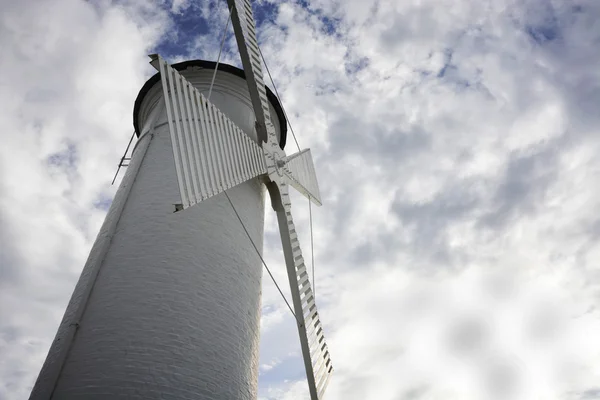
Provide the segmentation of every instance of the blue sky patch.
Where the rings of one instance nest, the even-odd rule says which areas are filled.
[[[106,211],[109,209],[113,199],[112,195],[104,192],[102,192],[97,196],[96,200],[94,200],[93,204],[94,208],[101,210]]]
[[[198,36],[209,34],[210,30],[207,21],[201,17],[199,12],[185,12],[183,13],[171,13],[171,17],[176,28],[173,32],[162,39],[153,51],[158,53],[167,58],[175,57],[181,55],[188,54],[190,46]]]
[[[556,40],[560,37],[560,30],[559,23],[555,9],[550,3],[542,3],[535,9],[529,11],[527,20],[526,20],[523,28],[526,34],[535,42],[540,45]]]
[[[76,146],[72,143],[69,143],[64,151],[58,152],[51,155],[47,158],[47,163],[51,166],[62,168],[75,168],[78,159]]]
[[[452,67],[453,50],[451,49],[445,49],[444,52],[444,64],[442,68],[439,71],[436,78],[440,78],[444,77],[448,69]]]
[[[268,385],[281,382],[285,380],[299,380],[306,379],[306,373],[304,367],[303,359],[298,355],[286,358],[271,369],[260,374],[259,385]],[[299,341],[295,337],[294,340]]]
[[[346,74],[351,75],[355,74],[368,67],[370,63],[370,61],[368,57],[363,57],[358,60],[358,61],[346,63],[345,66],[345,70]]]
[[[257,2],[253,4],[253,10],[255,22],[258,27],[266,22],[270,22],[274,23],[277,16],[278,10],[278,5],[271,3],[267,2],[259,3]]]
[[[560,32],[556,24],[550,24],[546,25],[536,26],[529,25],[525,27],[525,31],[531,39],[532,39],[538,44],[542,45],[546,43],[554,40],[559,37]]]

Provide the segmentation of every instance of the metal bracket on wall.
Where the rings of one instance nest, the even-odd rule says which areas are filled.
[[[128,167],[129,165],[129,161],[131,161],[131,157],[126,157],[132,142],[135,135],[135,131],[134,131],[127,146],[123,155],[119,162],[117,170],[113,179],[111,183],[111,185],[113,185],[116,179],[121,168],[122,167]]]

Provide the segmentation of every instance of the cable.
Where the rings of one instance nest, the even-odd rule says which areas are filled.
[[[265,59],[259,46],[259,52],[261,56],[263,63],[264,64],[274,89],[275,93],[282,108],[284,115],[289,126],[294,140],[299,151],[301,150],[295,134],[293,129],[282,102],[274,81],[272,77],[268,67]]]
[[[220,59],[221,54],[224,44],[226,36],[228,26],[231,19],[231,10],[232,9],[228,8],[228,15],[227,19],[223,33],[220,47],[216,63],[215,68],[211,82],[208,95],[207,100],[210,100],[211,95],[213,86],[216,76]]]
[[[293,316],[298,321],[296,316],[292,308],[283,293],[271,272],[263,258],[260,252],[252,239],[243,222],[236,209],[227,192],[228,191],[224,191],[225,194],[244,230],[246,234],[268,273],[279,292]],[[229,25],[229,21],[231,20],[231,10],[232,9],[228,8],[228,16],[226,24],[224,29],[220,47],[211,83],[207,100],[210,100],[211,95],[220,59],[226,36],[227,29]]]
[[[246,234],[268,273],[279,292],[295,319],[298,320],[294,312],[279,286],[267,265],[262,256],[260,252],[252,239],[243,222],[236,209],[227,192],[228,191],[224,191],[225,194],[244,230]],[[216,75],[222,51],[226,36],[227,29],[231,18],[231,9],[228,8],[228,16],[226,24],[224,29],[220,47],[211,83],[207,100],[210,100],[210,98]]]
[[[256,252],[260,258],[264,266],[278,290],[295,319],[298,320],[292,308],[283,293],[263,258],[254,242],[251,237],[236,209],[227,192],[228,191],[224,191],[225,194],[245,232]]]
[[[312,220],[312,207],[311,202],[309,197],[308,205],[309,203],[309,213],[310,231],[311,253],[312,274],[313,284],[312,289],[315,300],[316,302],[316,293],[315,278],[314,257],[313,235]]]
[[[258,49],[262,60],[269,77],[278,100],[280,104],[285,117],[288,124],[294,140],[299,152],[301,150],[294,131],[290,121],[285,110],[284,106],[273,79],[265,59],[259,46]],[[312,289],[314,298],[316,299],[315,273],[314,272],[314,253],[313,234],[312,211],[310,195],[308,200],[309,204],[309,212],[310,230],[311,252],[312,273],[313,281]]]

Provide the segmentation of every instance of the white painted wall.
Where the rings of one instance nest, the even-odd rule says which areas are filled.
[[[49,354],[31,395],[31,399],[205,399],[236,400],[257,399],[260,303],[262,267],[261,262],[224,195],[220,194],[194,207],[175,213],[173,203],[180,203],[166,116],[161,104],[162,90],[159,82],[147,95],[140,111],[140,125],[144,127],[130,164],[83,271]],[[218,73],[211,100],[246,132],[252,135],[254,118],[245,81],[234,75]],[[264,186],[256,179],[227,191],[258,248],[262,250],[264,214]],[[212,76],[212,70],[189,70],[181,72],[206,93]]]

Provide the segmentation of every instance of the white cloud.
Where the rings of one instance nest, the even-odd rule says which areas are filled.
[[[317,279],[317,298],[335,369],[327,399],[593,399],[600,390],[600,333],[598,271],[599,142],[600,58],[593,50],[600,34],[597,5],[587,0],[570,3],[551,1],[352,1],[279,4],[272,22],[265,22],[259,32],[263,51],[301,146],[312,147],[325,206],[313,209]],[[150,72],[145,55],[170,23],[164,12],[149,3],[86,3],[63,0],[26,7],[15,2],[3,4],[0,26],[0,102],[3,145],[0,149],[0,316],[0,398],[25,398],[37,373],[104,213],[93,204],[114,194],[107,184],[129,136],[133,99]],[[261,398],[298,399],[307,397],[295,326],[285,305],[265,273],[261,355]],[[174,13],[196,12],[209,21],[209,34],[199,35],[184,52],[210,59],[216,58],[226,11],[223,3],[207,2],[196,4],[173,2]],[[267,213],[265,258],[289,300],[275,219]],[[305,200],[294,194],[294,210],[305,255],[309,259],[308,212]],[[229,34],[223,61],[237,64],[235,39]],[[295,147],[290,136],[288,153]]]
[[[540,4],[456,2],[381,2],[312,3],[314,15],[288,5],[281,8],[277,26],[265,28],[263,51],[278,82],[278,87],[303,145],[314,147],[326,206],[317,212],[317,264],[321,270],[322,314],[336,370],[328,397],[334,399],[395,398],[587,398],[597,387],[598,342],[594,339],[598,321],[594,255],[597,250],[594,209],[599,200],[593,174],[598,164],[591,156],[598,150],[596,113],[578,104],[598,95],[597,69],[584,67],[574,60],[586,58],[588,67],[599,63],[588,51],[599,30],[582,30],[595,6],[581,3],[582,11],[551,4],[552,18],[540,19]],[[338,18],[335,35],[325,37],[316,15]],[[486,301],[486,290],[501,290],[503,285],[516,288],[503,299]],[[466,348],[479,346],[467,358],[447,343],[453,337]],[[351,60],[369,59],[354,73],[339,68]],[[496,289],[473,277],[490,275],[501,281]],[[539,34],[557,38],[547,44],[539,43]],[[322,54],[321,64],[300,54]],[[296,31],[303,35],[301,52],[297,51]],[[286,35],[274,36],[283,26]],[[414,300],[404,293],[419,293]],[[591,88],[581,90],[584,80]],[[566,374],[576,364],[576,373]]]

